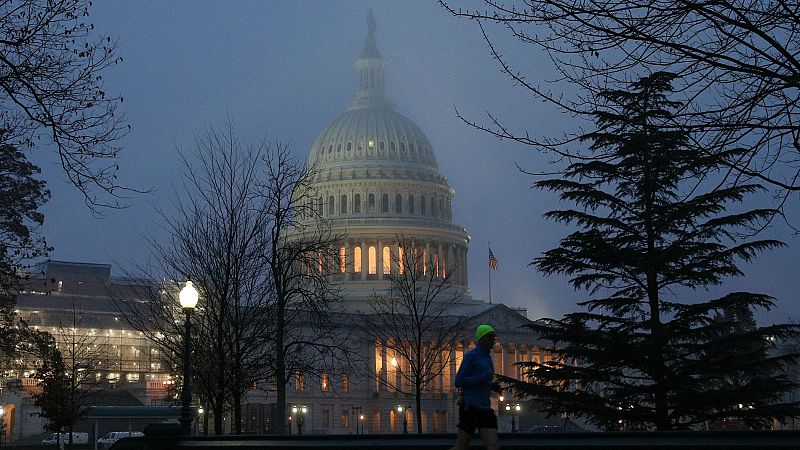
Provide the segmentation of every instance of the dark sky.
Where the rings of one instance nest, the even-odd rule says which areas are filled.
[[[546,158],[521,145],[494,139],[465,125],[455,115],[455,109],[482,122],[489,110],[517,130],[526,130],[533,135],[552,135],[576,129],[578,123],[517,87],[500,72],[474,23],[450,16],[432,0],[398,1],[259,1],[243,2],[106,0],[94,3],[90,14],[97,30],[115,37],[124,62],[104,75],[107,91],[124,95],[123,108],[133,129],[122,143],[125,149],[120,161],[122,182],[135,187],[155,189],[151,194],[132,197],[126,210],[106,210],[101,218],[89,212],[77,190],[66,184],[54,157],[43,149],[33,159],[41,164],[54,196],[45,208],[46,222],[43,230],[54,250],[52,259],[115,264],[114,275],[120,275],[133,263],[146,263],[150,257],[142,236],[164,237],[154,207],[168,211],[181,168],[176,149],[191,150],[195,139],[207,126],[221,124],[230,114],[241,141],[254,144],[263,139],[288,142],[297,156],[305,159],[315,138],[347,105],[355,93],[354,61],[362,50],[366,33],[366,9],[372,8],[376,18],[378,47],[387,63],[388,93],[400,112],[415,121],[429,137],[438,158],[439,168],[456,192],[453,220],[470,232],[469,273],[473,297],[488,297],[487,241],[501,264],[492,275],[493,299],[512,305],[528,307],[530,318],[558,316],[573,309],[584,293],[574,293],[562,277],[544,278],[527,264],[535,257],[555,245],[568,229],[540,218],[544,212],[559,206],[553,195],[531,190],[532,178],[519,172],[517,165],[536,171],[552,170]],[[723,290],[754,290],[778,296],[778,309],[758,316],[763,323],[800,319],[798,261],[799,240],[779,225],[767,232],[790,245],[744,266],[748,277],[730,282]],[[554,77],[548,58],[495,30],[502,51],[531,79],[541,83]],[[692,293],[699,299],[722,291]],[[795,214],[800,207],[794,198]]]

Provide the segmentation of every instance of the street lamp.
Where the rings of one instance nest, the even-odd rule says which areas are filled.
[[[403,433],[408,433],[407,415],[404,406],[400,404],[400,405],[397,406],[397,412],[403,415]]]
[[[354,420],[356,427],[356,434],[359,434],[359,424],[362,420],[363,422],[364,417],[361,406],[353,406],[352,408]],[[362,434],[363,432],[363,426],[362,428]]]
[[[199,295],[197,290],[193,285],[191,281],[186,281],[185,285],[179,293],[179,300],[184,312],[186,316],[183,355],[183,383],[181,393],[181,400],[182,406],[181,411],[180,424],[183,435],[191,435],[192,412],[191,407],[192,396],[190,384],[191,384],[191,352],[190,348],[191,344],[191,314],[196,306],[198,301]]]
[[[512,433],[516,431],[516,416],[520,413],[521,407],[519,403],[512,405],[509,403],[505,405],[505,409],[511,416],[511,431]]]
[[[302,435],[302,429],[304,425],[304,421],[306,413],[307,413],[308,409],[305,405],[299,406],[292,406],[292,415],[297,417],[297,425],[298,435]]]

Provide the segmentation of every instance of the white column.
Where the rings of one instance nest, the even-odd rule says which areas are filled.
[[[376,254],[377,260],[377,270],[376,270],[379,280],[383,280],[384,275],[383,272],[383,247],[382,240],[378,239],[377,244]]]
[[[367,275],[369,268],[369,259],[368,248],[365,241],[362,240],[361,245],[361,280],[367,280]]]

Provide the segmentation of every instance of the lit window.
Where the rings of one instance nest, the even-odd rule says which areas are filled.
[[[422,251],[422,265],[423,275],[427,275],[427,248],[423,248]]]
[[[344,247],[340,247],[339,252],[340,273],[345,273],[346,271],[346,248]]]
[[[329,390],[329,386],[328,377],[327,373],[323,373],[321,376],[321,391],[324,392],[328,392]]]
[[[299,391],[303,391],[304,389],[304,375],[298,369],[295,374],[295,390]]]
[[[361,247],[355,247],[354,250],[354,272],[359,274],[362,270],[362,266],[361,255],[362,251]]]
[[[368,274],[372,275],[377,273],[377,266],[376,247],[370,246],[368,250]]]
[[[368,142],[368,146],[370,149],[374,147],[374,142],[373,140],[369,140]]]
[[[342,392],[349,392],[349,374],[345,373],[342,376]]]
[[[323,266],[324,256],[322,251],[320,249],[317,254],[318,273],[322,274],[323,272]]]
[[[438,277],[439,275],[439,255],[434,253],[433,258],[434,277]]]
[[[384,246],[383,251],[383,258],[382,262],[383,268],[383,275],[387,275],[391,273],[391,257],[392,259],[391,248],[388,246]]]
[[[399,246],[398,251],[398,266],[399,274],[404,274],[405,272],[404,248]]]
[[[342,410],[341,413],[341,424],[342,428],[349,428],[350,424],[349,425],[350,411],[346,410]]]

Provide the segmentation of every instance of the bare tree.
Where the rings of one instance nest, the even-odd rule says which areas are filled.
[[[286,388],[292,378],[318,374],[329,368],[336,355],[347,358],[332,319],[339,310],[339,291],[334,279],[339,244],[344,236],[334,233],[323,213],[322,199],[316,199],[314,184],[317,173],[293,159],[287,146],[278,145],[269,158],[265,158],[266,180],[262,187],[262,194],[267,201],[266,212],[269,218],[267,230],[269,246],[263,256],[263,262],[270,272],[270,287],[274,301],[274,327],[271,331],[271,348],[274,353],[274,366],[272,374],[276,387],[276,433],[285,434],[287,421]]]
[[[110,368],[109,338],[101,333],[101,325],[88,311],[81,308],[77,299],[72,298],[70,308],[67,313],[59,316],[55,322],[57,324],[52,332],[56,350],[61,356],[51,363],[55,369],[49,374],[49,378],[43,378],[43,389],[52,389],[43,398],[47,401],[47,395],[55,394],[57,405],[53,407],[57,410],[55,424],[66,429],[69,437],[67,444],[72,448],[72,433],[76,423],[84,418],[85,409],[97,393],[108,387],[107,379],[102,377],[102,372]]]
[[[118,167],[114,162],[120,148],[115,143],[130,130],[122,114],[117,111],[123,97],[108,95],[104,89],[102,79],[107,69],[122,60],[115,54],[116,44],[110,37],[96,34],[93,24],[86,22],[92,2],[84,0],[2,0],[0,4],[0,132],[3,142],[22,147],[35,147],[42,137],[51,141],[57,150],[61,165],[70,181],[84,194],[87,204],[92,208],[102,205],[116,206],[117,202],[110,203],[98,197],[92,190],[96,187],[118,200],[121,188],[118,184],[116,174]]]
[[[594,99],[599,91],[623,87],[629,82],[651,73],[665,71],[677,74],[683,82],[675,88],[683,95],[686,107],[676,112],[675,122],[696,136],[695,148],[702,151],[747,149],[743,156],[730,165],[729,180],[736,182],[752,179],[772,185],[778,193],[781,209],[790,193],[800,191],[800,121],[800,57],[796,37],[800,29],[800,8],[797,2],[670,0],[625,1],[621,0],[557,0],[481,1],[482,7],[467,10],[457,9],[454,2],[438,0],[450,13],[477,21],[494,57],[508,76],[538,97],[548,100],[571,113],[586,114],[595,110]],[[545,86],[518,71],[499,45],[491,24],[498,24],[518,40],[546,52],[563,81],[580,86],[582,94],[571,98],[558,88]],[[575,152],[573,144],[580,134],[557,140],[538,139],[525,132],[510,130],[491,114],[489,124],[468,122],[495,135],[553,151],[568,157],[586,157]]]
[[[265,198],[260,192],[265,146],[244,149],[234,134],[229,120],[223,129],[211,128],[199,139],[191,159],[184,156],[185,168],[183,189],[174,205],[175,214],[161,213],[170,238],[166,245],[150,240],[155,254],[163,264],[154,271],[177,281],[157,290],[152,287],[160,285],[150,269],[140,292],[149,301],[137,303],[127,302],[125,316],[131,325],[167,351],[175,368],[182,367],[183,329],[184,318],[177,301],[180,280],[191,280],[199,287],[200,299],[193,322],[196,331],[191,343],[194,380],[181,380],[195,383],[201,399],[207,400],[213,413],[215,434],[221,434],[226,407],[232,406],[234,431],[241,432],[241,398],[252,385],[266,378],[266,368],[272,359],[265,337],[273,321],[271,293],[268,288],[269,274],[261,262],[267,244],[265,230],[269,227]]]
[[[395,368],[395,380],[379,375],[379,382],[390,389],[414,397],[417,431],[422,433],[421,408],[422,393],[449,365],[453,350],[463,334],[468,317],[453,316],[452,307],[462,299],[464,293],[450,284],[450,274],[456,272],[450,267],[446,273],[435,259],[413,240],[399,237],[398,241],[401,251],[392,256],[392,266],[397,267],[397,273],[387,274],[391,284],[387,292],[374,292],[370,306],[373,310],[358,319],[361,323],[360,331],[367,340],[387,349],[387,354],[394,354],[390,364]]]

